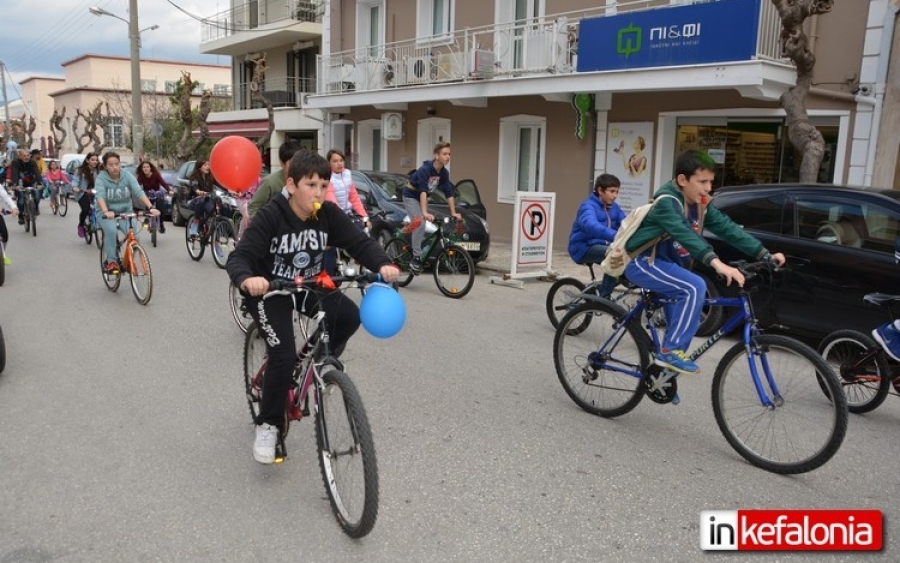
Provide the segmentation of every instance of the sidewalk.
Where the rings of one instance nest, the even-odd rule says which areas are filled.
[[[512,265],[512,245],[508,242],[499,242],[491,240],[489,257],[478,265],[476,269],[480,273],[493,276],[499,276],[510,272]],[[556,248],[553,253],[550,267],[557,273],[557,277],[575,277],[587,281],[589,277],[589,272],[586,266],[574,263],[565,249]],[[538,270],[537,268],[520,269],[525,272]]]

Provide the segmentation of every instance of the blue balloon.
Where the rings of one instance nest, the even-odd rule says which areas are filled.
[[[398,291],[388,285],[381,283],[374,283],[369,285],[361,301],[360,308],[360,317],[363,327],[373,336],[380,338],[391,338],[401,330],[405,322],[406,314],[405,304]]]

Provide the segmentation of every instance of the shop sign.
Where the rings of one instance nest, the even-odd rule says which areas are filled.
[[[760,0],[720,0],[715,2],[622,13],[618,15],[583,19],[580,24],[577,71],[581,72],[703,64],[754,59],[757,53],[757,32],[760,15]]]

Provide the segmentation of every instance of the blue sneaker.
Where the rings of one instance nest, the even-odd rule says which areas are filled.
[[[881,326],[873,330],[871,334],[876,341],[888,355],[896,361],[900,362],[900,330],[894,327],[892,322]]]
[[[700,372],[699,367],[687,357],[684,351],[680,350],[675,350],[667,351],[664,349],[655,356],[654,364],[671,369],[680,373],[691,374],[695,374]]]

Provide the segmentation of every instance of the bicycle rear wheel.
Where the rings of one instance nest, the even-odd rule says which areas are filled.
[[[26,202],[26,208],[28,215],[26,226],[26,233],[30,225],[33,237],[37,236],[36,219],[37,210],[35,200],[30,200]]]
[[[4,244],[0,240],[0,287],[5,283],[5,269],[4,252],[5,254]]]
[[[68,210],[68,197],[63,193],[59,195],[60,199],[58,204],[59,208],[59,215],[62,217],[66,217]]]
[[[392,238],[385,247],[385,250],[392,262],[399,268],[401,272],[396,283],[400,287],[405,287],[411,282],[414,275],[410,269],[410,263],[412,259],[412,255],[410,243],[406,240],[402,238]]]
[[[859,414],[869,412],[881,405],[888,396],[891,385],[890,367],[882,351],[873,339],[863,333],[852,330],[839,330],[827,336],[819,346],[819,352],[837,374],[848,404],[848,411]]]
[[[2,327],[0,327],[0,374],[5,370],[6,358],[5,340],[2,331]]]
[[[249,327],[254,320],[247,308],[245,299],[242,293],[233,284],[229,283],[229,300],[230,306],[235,322],[243,333],[247,333]]]
[[[266,343],[262,332],[257,323],[252,322],[247,329],[245,337],[243,366],[245,393],[253,423],[256,424],[260,409],[264,374],[267,358]]]
[[[585,301],[580,296],[587,286],[577,278],[569,277],[558,279],[548,291],[545,303],[545,307],[549,320],[554,328],[558,327],[560,321],[568,312],[576,308]]]
[[[185,234],[185,240],[186,248],[190,257],[195,261],[201,260],[205,251],[205,241],[202,240],[202,235],[200,234],[191,235],[190,230],[190,225],[187,225],[184,230]]]
[[[451,244],[438,253],[434,266],[433,274],[436,285],[443,295],[456,299],[464,297],[472,288],[475,278],[475,264],[468,252],[461,247]]]
[[[756,335],[751,346],[752,357],[748,357],[745,343],[739,342],[727,351],[717,367],[712,386],[712,404],[717,424],[731,446],[753,465],[778,474],[793,474],[811,471],[826,463],[839,449],[847,429],[847,403],[838,381],[829,365],[810,347],[788,337],[772,335]],[[768,406],[761,403],[750,371],[751,361],[756,366],[762,386],[771,402]]]
[[[600,301],[588,301],[566,314],[555,331],[553,350],[556,373],[567,394],[580,407],[590,413],[604,417],[615,417],[627,413],[636,407],[646,392],[642,382],[643,373],[650,363],[649,337],[635,319],[624,325],[619,322],[627,312],[613,303]]]
[[[229,255],[235,246],[236,241],[233,224],[229,219],[222,218],[215,223],[212,241],[212,253],[215,264],[220,268],[224,269]]]
[[[151,266],[149,258],[141,245],[136,243],[131,246],[131,250],[132,254],[130,268],[130,280],[133,294],[140,304],[147,305],[151,299],[153,286]]]
[[[316,418],[317,430],[316,434],[320,466],[326,490],[339,524],[350,537],[359,538],[369,534],[377,520],[379,492],[377,463],[373,437],[361,398],[355,386],[346,374],[337,370],[329,370],[322,377],[323,387],[317,385],[316,396],[318,403]]]
[[[93,230],[95,235],[94,240],[95,244],[99,250],[102,250],[103,245],[102,232],[100,228],[98,223],[93,223]]]

